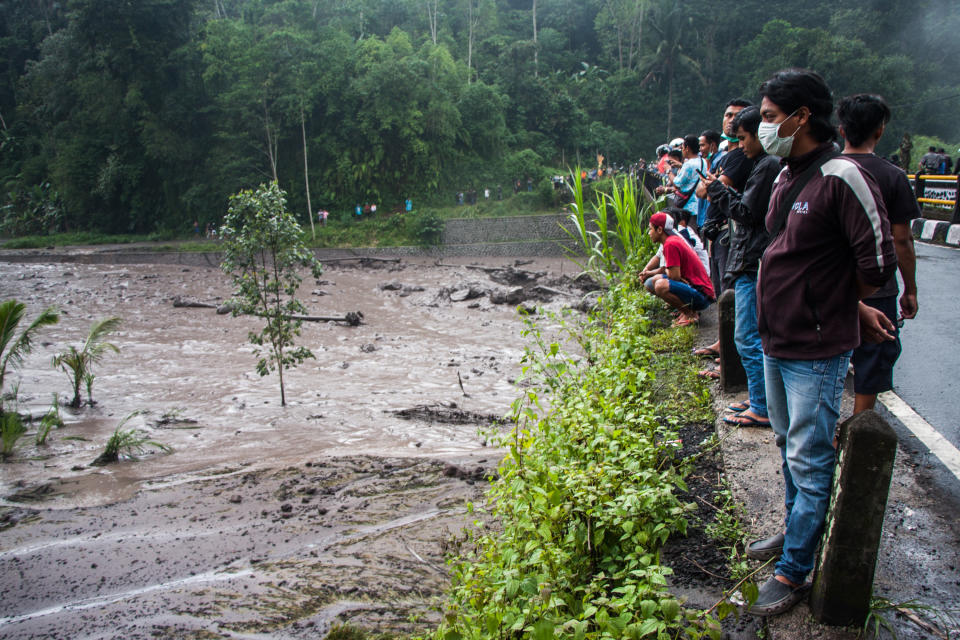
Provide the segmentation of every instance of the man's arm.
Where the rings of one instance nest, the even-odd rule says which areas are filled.
[[[918,312],[917,289],[915,276],[916,258],[913,236],[909,224],[892,224],[891,229],[893,236],[895,251],[897,256],[898,266],[904,285],[904,291],[900,299],[901,314],[905,318],[914,318]]]

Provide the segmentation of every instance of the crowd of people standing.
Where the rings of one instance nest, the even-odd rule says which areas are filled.
[[[899,326],[918,312],[914,251],[909,221],[921,215],[904,170],[874,153],[892,113],[881,96],[869,94],[847,96],[836,104],[823,77],[809,70],[789,69],[776,73],[759,88],[760,105],[739,98],[724,105],[720,130],[687,135],[657,151],[664,184],[657,191],[670,194],[672,206],[650,218],[649,235],[661,248],[638,275],[646,288],[676,310],[676,325],[693,324],[722,290],[734,290],[735,343],[748,378],[748,399],[729,406],[725,421],[737,426],[771,428],[783,461],[785,518],[778,533],[749,543],[746,555],[758,559],[778,558],[773,576],[762,585],[748,612],[762,617],[783,613],[805,597],[830,498],[841,397],[850,361],[854,366],[855,413],[873,408],[877,393],[891,389],[893,365],[900,353]],[[719,342],[698,351],[701,356],[719,356]],[[705,266],[696,251],[704,243],[710,258]],[[898,269],[905,287],[900,296],[896,276]]]

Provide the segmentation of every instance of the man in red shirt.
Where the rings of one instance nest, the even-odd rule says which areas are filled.
[[[654,242],[662,245],[663,260],[659,269],[644,282],[646,289],[680,312],[680,316],[676,323],[680,327],[699,321],[699,312],[714,302],[715,296],[709,276],[697,255],[684,238],[674,230],[672,219],[665,213],[659,212],[650,217],[648,232]]]

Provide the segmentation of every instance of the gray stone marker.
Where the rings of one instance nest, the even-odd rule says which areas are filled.
[[[814,616],[821,623],[835,625],[861,625],[868,614],[887,498],[892,474],[897,445],[896,433],[885,420],[873,411],[865,411],[841,423],[839,442],[839,459],[834,478],[831,506],[827,516],[824,535],[810,599],[810,606]]]
[[[734,340],[735,322],[735,293],[732,289],[728,289],[722,293],[717,302],[719,317],[720,384],[724,391],[729,392],[744,389],[748,383]]]

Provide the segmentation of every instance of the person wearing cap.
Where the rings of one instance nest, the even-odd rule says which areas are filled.
[[[663,245],[663,262],[653,275],[646,271],[641,273],[641,277],[645,279],[644,285],[649,292],[663,300],[681,314],[675,325],[684,326],[697,322],[699,318],[699,312],[714,302],[715,296],[709,276],[696,254],[684,238],[680,236],[674,228],[672,219],[665,213],[659,212],[651,216],[648,228],[648,234],[655,243]]]

